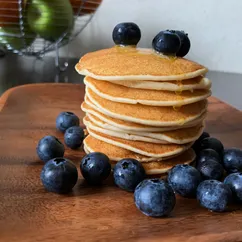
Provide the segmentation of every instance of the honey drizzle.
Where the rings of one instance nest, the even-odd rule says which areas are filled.
[[[176,81],[178,86],[183,86],[182,80],[178,80]]]
[[[168,58],[173,62],[178,58],[174,55],[169,55]]]
[[[115,48],[119,53],[123,53],[127,55],[136,55],[134,56],[143,55],[151,55],[149,54],[156,55],[158,57],[166,59],[172,61],[170,62],[174,62],[177,58],[177,56],[175,55],[166,55],[158,52],[152,49],[148,48],[138,48],[134,45],[130,45],[126,46],[122,45],[116,45],[112,48]]]
[[[181,95],[183,90],[184,89],[180,89],[174,92],[178,95]]]
[[[177,80],[176,83],[178,87],[179,85],[179,90],[178,90],[174,92],[178,95],[181,95],[183,90],[183,85],[182,80]]]
[[[178,123],[182,126],[185,124],[185,119],[183,119]]]
[[[178,106],[173,106],[173,108],[175,111],[179,111],[182,106],[183,105],[176,105]]]

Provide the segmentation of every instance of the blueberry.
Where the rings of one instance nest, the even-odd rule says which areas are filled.
[[[238,172],[242,171],[242,150],[235,148],[230,148],[232,149],[227,149],[224,151],[223,160],[223,164],[226,171],[230,173]]]
[[[180,48],[176,54],[177,56],[182,57],[183,57],[188,54],[189,51],[191,46],[190,40],[188,36],[188,34],[187,34],[183,31],[175,31],[175,32],[180,38],[181,44]]]
[[[121,159],[115,166],[113,170],[114,181],[116,185],[123,189],[127,191],[134,191],[136,186],[143,180],[145,179],[146,175],[145,171],[141,163],[134,159]]]
[[[174,32],[176,31],[160,31],[155,37],[152,42],[153,49],[157,51],[158,52],[168,55],[177,53],[180,47],[181,43],[179,36]]]
[[[80,121],[79,120],[79,119],[74,113],[70,112],[61,112],[58,116],[56,120],[56,128],[60,131],[64,133],[69,127],[75,126],[79,126]]]
[[[224,183],[228,185],[229,185],[230,188],[234,196],[237,201],[242,202],[242,173],[232,173],[225,178]]]
[[[177,194],[178,194],[185,197],[192,197],[196,195],[196,190],[198,186],[202,180],[200,173],[194,167],[187,165],[176,165],[169,171],[167,179],[169,184]]]
[[[106,179],[109,175],[111,171],[111,164],[109,163],[109,159],[105,154],[98,152],[92,152],[83,157],[80,166],[81,173],[88,183],[98,185],[102,183],[102,181]]]
[[[141,33],[140,29],[137,24],[136,24],[132,22],[123,22],[125,23],[120,23],[114,27],[112,35],[114,41],[116,45],[137,45],[141,38]]]
[[[55,158],[53,159],[48,161],[44,166],[41,173],[41,180],[44,186],[48,191],[58,193],[66,193],[70,192],[75,185],[77,181],[78,177],[78,172],[75,165],[69,160],[65,158]]]
[[[74,126],[69,128],[65,131],[64,138],[65,143],[69,148],[73,149],[76,149],[80,147],[82,144],[84,137],[84,132],[82,128],[78,126]]]
[[[217,139],[215,138],[210,137],[203,139],[200,143],[200,150],[207,149],[212,149],[216,151],[219,155],[222,158],[224,150],[223,144]]]
[[[199,170],[201,174],[203,178],[204,179],[210,179],[219,180],[223,177],[224,171],[223,166],[219,163],[216,161],[212,159],[208,160],[207,160],[201,163],[197,166],[198,172]]]
[[[198,139],[199,142],[200,140],[200,142],[204,139],[210,137],[209,133],[204,131]]]
[[[58,157],[63,157],[64,155],[65,150],[64,146],[56,137],[52,136],[44,136],[39,142],[36,149],[37,153],[39,157],[42,161],[46,162],[51,159]]]
[[[203,139],[210,137],[209,133],[205,132],[203,132],[201,136],[196,140],[192,147],[196,153],[197,154],[201,151],[200,148],[200,144]]]
[[[232,193],[228,185],[225,184],[216,180],[205,180],[198,186],[197,193],[197,198],[200,203],[200,205],[212,211],[214,211],[221,212],[226,210],[229,202],[230,202],[232,197]]]
[[[138,209],[143,213],[148,216],[157,217],[165,216],[169,214],[173,209],[176,203],[176,198],[174,193],[172,189],[164,180],[158,179],[147,179],[139,183],[135,190],[134,197],[135,203]]]
[[[222,161],[219,155],[215,150],[211,149],[203,149],[205,150],[201,150],[198,154],[196,160],[197,165],[199,165],[199,164],[211,159],[216,161],[220,163],[222,163]]]

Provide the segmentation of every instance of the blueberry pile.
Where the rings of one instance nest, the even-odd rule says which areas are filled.
[[[183,57],[188,54],[191,46],[190,40],[187,33],[183,31],[175,30],[167,30],[165,31],[160,31],[154,38],[152,42],[152,46],[155,51],[162,54],[167,55],[174,55],[179,57]],[[114,29],[112,34],[113,40],[116,45],[125,46],[136,46],[141,38],[141,31],[137,24],[130,22],[123,22],[116,25]]]
[[[155,179],[147,179],[145,171],[141,163],[134,159],[126,158],[117,162],[113,169],[113,175],[114,183],[120,188],[128,192],[134,192],[134,201],[137,208],[147,216],[158,217],[169,215],[175,206],[176,202],[175,193],[183,197],[195,198],[199,201],[200,205],[212,211],[222,212],[227,210],[229,204],[233,201],[242,202],[242,150],[234,148],[228,149],[224,149],[223,145],[218,139],[211,137],[205,131],[193,145],[193,148],[197,155],[195,167],[184,164],[174,166],[168,173],[167,180],[154,178]],[[37,148],[37,153],[39,157],[45,164],[41,172],[40,178],[46,190],[57,193],[69,193],[78,181],[78,172],[76,167],[73,162],[64,157],[65,147],[55,136],[46,136],[39,141]],[[80,163],[80,170],[83,177],[89,185],[101,185],[104,180],[108,178],[111,172],[111,166],[109,158],[105,154],[98,152],[93,152],[84,156]],[[59,131],[64,132],[64,139],[66,146],[72,149],[77,149],[82,145],[84,137],[84,131],[79,125],[79,118],[74,114],[70,112],[63,112],[56,118],[56,126]]]
[[[241,201],[242,195],[242,170],[242,150],[234,148],[224,150],[224,146],[218,139],[211,137],[208,133],[204,132],[194,144],[193,148],[196,153],[196,168],[188,165],[177,165],[169,171],[167,179],[169,185],[173,188],[174,192],[184,197],[196,197],[200,204],[202,206],[212,211],[222,212],[227,210],[229,204],[233,201]],[[225,176],[224,183],[222,181]]]
[[[50,135],[42,138],[38,143],[36,150],[38,156],[45,164],[42,170],[40,177],[43,184],[46,189],[51,192],[62,193],[66,193],[70,192],[75,185],[78,179],[78,174],[77,169],[73,162],[68,159],[64,158],[65,148],[61,141],[55,137]],[[79,148],[82,144],[84,137],[84,131],[79,125],[80,122],[78,117],[74,113],[70,112],[63,112],[58,115],[56,122],[56,127],[58,131],[64,133],[64,141],[67,147],[74,149]]]

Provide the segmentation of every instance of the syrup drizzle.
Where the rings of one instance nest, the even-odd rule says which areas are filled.
[[[185,123],[185,119],[182,119],[182,121],[181,119],[179,123],[182,127]]]
[[[122,45],[115,45],[114,48],[120,53],[124,53],[130,55],[148,55],[152,55],[152,54],[158,57],[166,59],[171,61],[173,62],[178,58],[174,55],[165,55],[154,50],[149,48],[138,48],[135,46],[130,45],[126,46]]]
[[[182,106],[183,105],[176,105],[178,106],[173,106],[173,108],[175,111],[179,111]]]
[[[178,95],[181,95],[183,91],[183,89],[180,89],[174,92]]]

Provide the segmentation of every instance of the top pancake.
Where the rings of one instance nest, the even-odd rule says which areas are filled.
[[[79,74],[90,76],[96,79],[103,80],[143,80],[164,81],[181,80],[193,78],[204,74],[208,71],[204,66],[186,59],[178,57],[176,58],[172,58],[155,53],[152,49],[147,49],[131,47],[122,47],[116,46],[111,48],[89,53],[83,56],[75,67]]]

